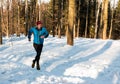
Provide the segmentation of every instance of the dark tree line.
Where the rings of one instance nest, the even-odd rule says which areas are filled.
[[[111,39],[120,39],[120,29],[119,24],[115,24],[118,23],[119,23],[120,19],[118,20],[119,15],[119,11],[120,7],[119,6],[120,0],[117,6],[115,4],[115,0],[113,2],[111,6],[111,2],[110,4],[109,0],[103,0],[103,2],[100,2],[100,0],[63,0],[51,0],[50,4],[49,2],[50,6],[50,8],[54,10],[50,11],[52,10],[48,10],[53,14],[53,22],[52,24],[54,28],[52,34],[57,35],[59,36],[57,37],[61,37],[61,35],[66,35],[70,41],[69,40],[68,44],[72,45],[73,38],[76,37],[94,38]],[[53,3],[54,1],[54,5],[51,5],[52,2]],[[72,5],[71,3],[72,1]]]
[[[2,45],[2,36],[8,36],[8,37],[13,34],[15,34],[19,37],[21,32],[27,36],[28,29],[33,26],[35,26],[36,21],[38,20],[42,20],[44,26],[46,26],[50,33],[54,35],[52,36],[55,37],[57,35],[60,39],[62,35],[65,36],[67,36],[67,44],[72,45],[74,44],[74,40],[73,39],[77,37],[93,38],[112,39],[120,39],[120,0],[119,1],[117,5],[113,4],[115,3],[116,0],[114,0],[114,3],[111,5],[109,1],[110,0],[103,0],[103,2],[100,2],[100,0],[50,0],[50,2],[48,3],[41,3],[41,1],[39,0],[5,0],[7,1],[1,0],[0,3],[0,42]],[[40,1],[39,3],[37,2]],[[3,6],[4,3],[4,8]]]

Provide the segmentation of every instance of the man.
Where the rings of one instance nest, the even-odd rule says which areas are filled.
[[[34,39],[33,43],[34,41],[33,45],[37,54],[34,60],[33,59],[32,68],[34,68],[36,62],[36,66],[37,70],[41,70],[40,69],[39,61],[42,50],[44,41],[44,38],[47,38],[49,34],[48,33],[48,32],[45,27],[42,27],[42,23],[43,22],[39,21],[38,20],[37,25],[36,27],[32,27],[29,31],[28,34],[28,38],[30,42],[31,40],[31,36],[33,32],[34,38]]]

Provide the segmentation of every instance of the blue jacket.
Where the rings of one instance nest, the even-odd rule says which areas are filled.
[[[41,36],[45,36],[43,37],[47,38],[49,34],[45,27],[40,28],[42,29],[37,29],[37,27],[33,27],[29,30],[28,35],[28,39],[31,39],[32,32],[34,36],[34,41],[32,41],[36,44],[43,44],[44,42],[44,38],[40,38]]]

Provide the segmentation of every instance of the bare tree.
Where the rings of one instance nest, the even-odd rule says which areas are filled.
[[[103,39],[107,39],[107,29],[108,17],[108,1],[110,0],[103,0]]]
[[[18,6],[17,4],[18,9],[17,7],[18,12],[18,16],[16,17],[18,17],[17,21],[18,19],[17,24],[17,36],[20,36],[20,6],[21,0],[18,0],[18,4],[17,2]]]
[[[7,37],[9,37],[9,33],[10,25],[10,15],[9,17],[10,13],[10,2],[11,1],[7,0],[7,32],[6,30]]]
[[[39,17],[39,9],[37,8],[39,8],[38,4],[38,0],[35,0],[35,10],[34,8],[35,12],[35,22],[37,22]]]
[[[52,29],[53,37],[55,37],[55,0],[53,0],[53,28]]]
[[[41,0],[39,0],[39,20],[41,20],[41,11],[40,6],[41,8]]]
[[[114,1],[112,9],[112,14],[111,23],[109,35],[109,40],[111,38],[113,26],[113,17],[115,4],[115,0]]]
[[[12,5],[11,3],[12,7],[11,5],[12,9],[11,7],[12,11],[11,9],[12,13],[12,19],[11,17],[12,25],[11,24],[12,27],[11,34],[15,33],[14,32],[13,30],[15,30],[14,24],[15,20],[14,22],[15,14],[14,15],[15,10],[15,0],[12,0]]]
[[[2,23],[2,0],[0,3],[0,46],[2,43],[2,25],[1,27]]]
[[[97,0],[97,4],[98,2],[96,9],[97,13],[96,11],[96,17],[95,30],[95,34],[94,38],[98,38],[98,21],[100,9],[100,5],[101,1],[99,0]]]
[[[31,22],[32,26],[35,26],[37,15],[36,17],[37,12],[36,11],[36,7],[38,0],[31,0],[31,10],[32,14],[31,19],[32,17]]]
[[[67,35],[67,43],[68,45],[72,45],[73,46],[74,45],[73,34],[73,29],[74,25],[75,15],[74,16],[75,12],[75,0],[69,0],[69,6],[68,10],[69,8],[68,17],[68,22]]]
[[[77,18],[77,13],[78,9],[77,11],[77,6],[76,4],[75,6],[74,12],[75,10],[76,12],[74,15],[74,20],[73,33],[73,38],[76,38],[77,32],[77,27],[75,26],[77,26],[76,22],[78,21],[76,21],[78,17]],[[75,0],[75,5],[76,3],[76,2]]]
[[[62,3],[64,2],[60,2],[63,0],[59,0],[58,5],[58,38],[61,38],[61,11],[62,13],[61,8],[62,7],[61,4]]]
[[[73,40],[76,36],[76,32],[77,34],[76,29],[76,23],[75,25],[76,21],[75,20],[73,27]],[[76,16],[75,15],[75,17],[76,17]]]
[[[100,30],[99,28],[100,32],[101,33],[98,33],[102,39],[102,35],[103,31],[102,33],[103,23],[103,3],[101,1],[101,7],[100,12],[101,10],[100,17]]]
[[[2,11],[2,15],[1,16],[5,18],[1,18],[2,19],[2,26],[3,28],[2,28],[2,33],[4,33],[5,35],[7,35],[7,28],[9,28],[7,27],[7,14],[6,14],[6,11],[4,11],[5,14],[3,14],[3,5],[5,5],[6,4],[7,7],[6,1],[3,0],[1,0],[2,3],[2,10],[1,11]],[[5,17],[6,16],[6,17]]]
[[[28,0],[25,0],[25,23],[26,33],[25,33],[27,37],[28,29]]]
[[[81,3],[80,0],[77,2],[79,2],[78,9],[78,17],[77,30],[77,37],[79,37],[80,24],[80,7]]]
[[[89,1],[87,0],[87,11],[86,16],[86,20],[85,33],[85,39],[87,37],[88,27],[88,17],[89,5]]]

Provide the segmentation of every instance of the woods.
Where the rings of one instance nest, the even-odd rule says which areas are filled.
[[[116,3],[117,0],[50,0],[50,1],[46,3],[40,0],[1,0],[0,3],[0,44],[2,44],[2,37],[5,36],[9,37],[14,34],[15,34],[18,36],[20,36],[20,34],[25,34],[27,37],[27,33],[30,27],[35,26],[36,21],[40,20],[42,21],[44,26],[50,31],[48,32],[54,36],[52,37],[58,36],[58,38],[61,38],[61,36],[66,36],[68,45],[74,45],[74,38],[79,37],[89,38],[93,38],[100,39],[100,38],[105,39],[120,39],[120,0],[118,0],[118,3],[117,5]]]

